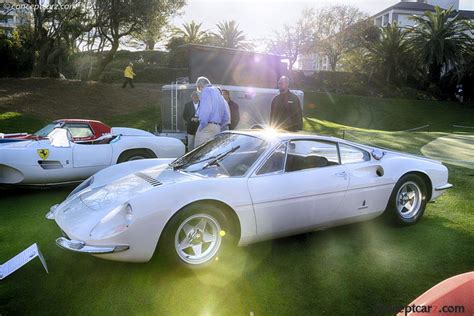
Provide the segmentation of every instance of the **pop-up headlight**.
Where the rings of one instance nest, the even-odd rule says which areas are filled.
[[[112,210],[99,221],[90,232],[90,236],[96,239],[103,239],[112,237],[121,233],[125,231],[133,221],[133,211],[131,206],[128,202],[117,207]]]

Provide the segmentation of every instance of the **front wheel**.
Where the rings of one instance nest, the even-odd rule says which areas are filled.
[[[206,266],[218,259],[223,250],[230,242],[232,234],[230,222],[222,211],[216,206],[209,204],[199,203],[184,208],[173,217],[164,232],[163,238],[160,242],[160,248],[165,254],[169,258],[174,262],[190,268],[197,268]]]
[[[388,209],[387,210],[395,221],[396,223],[404,225],[411,225],[416,223],[423,215],[427,201],[427,186],[423,180],[418,176],[414,174],[407,174],[400,179],[395,186],[389,201]]]

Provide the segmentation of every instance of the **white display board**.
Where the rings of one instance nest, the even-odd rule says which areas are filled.
[[[47,267],[46,262],[38,247],[36,243],[35,243],[12,258],[0,266],[0,280],[2,280],[32,260],[38,256],[40,260],[47,273],[49,273]]]

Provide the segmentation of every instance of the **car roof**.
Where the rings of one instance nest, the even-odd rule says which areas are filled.
[[[74,123],[94,123],[105,124],[101,122],[96,120],[82,119],[57,119],[59,120],[54,120],[53,123],[65,122]]]
[[[255,129],[251,129],[249,130],[228,131],[231,133],[235,133],[247,135],[256,137],[264,139],[268,141],[283,141],[296,138],[301,139],[316,139],[337,142],[343,141],[342,139],[330,136],[325,136],[307,132],[291,132],[279,130]]]

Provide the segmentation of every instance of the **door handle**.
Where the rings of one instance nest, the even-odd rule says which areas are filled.
[[[335,176],[341,177],[345,177],[343,178],[347,177],[347,173],[344,171],[342,172],[336,173]]]

